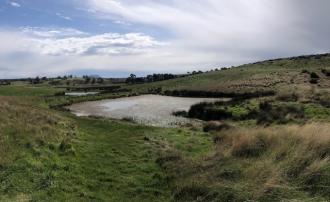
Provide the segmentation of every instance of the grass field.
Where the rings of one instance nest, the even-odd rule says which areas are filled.
[[[164,129],[137,125],[132,123],[91,118],[77,118],[66,112],[58,112],[47,108],[42,97],[53,90],[34,88],[29,92],[19,87],[5,88],[1,94],[9,95],[6,91],[10,89],[10,93],[27,96],[23,99],[15,96],[1,96],[0,134],[1,140],[0,176],[1,182],[0,189],[1,201],[116,201],[168,201],[171,197],[171,191],[164,172],[156,162],[156,160],[160,154],[170,149],[180,150],[192,159],[207,153],[211,144],[210,138],[202,132],[193,132],[187,129]]]
[[[225,70],[211,72],[178,79],[139,85],[124,85],[133,91],[129,93],[108,93],[84,97],[68,97],[54,94],[66,90],[45,85],[34,86],[23,83],[0,87],[0,201],[165,201],[330,201],[330,156],[329,122],[330,118],[329,85],[330,80],[324,71],[330,63],[329,55],[261,62]],[[193,125],[180,128],[160,128],[145,126],[121,120],[113,120],[97,117],[76,117],[59,107],[65,104],[108,98],[113,98],[141,93],[147,93],[149,89],[160,87],[164,90],[239,91],[249,91],[259,89],[272,89],[276,91],[275,95],[266,97],[243,100],[227,104],[213,104],[197,108],[196,115],[202,111],[205,119],[209,116],[208,112],[216,114],[219,120],[209,123],[211,129],[203,133],[203,128]],[[318,75],[317,83],[311,82],[311,71]],[[225,119],[220,113],[227,114]],[[224,123],[229,127],[222,127]]]

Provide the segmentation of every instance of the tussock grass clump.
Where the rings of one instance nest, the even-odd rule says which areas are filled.
[[[321,91],[317,93],[315,93],[314,98],[315,101],[321,105],[325,107],[330,107],[330,93],[326,91]]]
[[[278,92],[276,96],[276,99],[280,101],[291,102],[295,102],[299,100],[300,95],[297,93],[295,89],[292,89],[288,90],[283,90]]]
[[[210,121],[205,124],[204,123],[203,130],[204,132],[219,131],[225,130],[229,130],[229,129],[233,128],[233,126],[229,124],[224,122],[214,121]]]
[[[238,140],[234,142],[232,150],[232,154],[235,156],[240,157],[257,157],[264,153],[267,149],[267,143],[265,139],[261,136],[241,136]]]
[[[328,69],[323,68],[321,71],[325,76],[329,77],[330,75],[330,70]]]
[[[330,200],[330,124],[324,124],[312,123],[302,126],[296,125],[282,126],[246,128],[234,128],[227,130],[220,131],[214,135],[214,140],[215,148],[211,155],[203,158],[197,161],[192,161],[188,159],[180,159],[180,164],[177,160],[171,161],[169,158],[166,165],[166,171],[171,174],[176,186],[174,193],[174,199],[180,198],[183,201],[208,201],[201,198],[214,197],[208,199],[215,201],[225,201],[217,196],[228,196],[230,201],[244,201],[248,200],[257,201],[273,201],[294,200],[303,201],[312,199],[322,201]],[[226,195],[223,195],[224,191],[223,186],[218,185],[226,185]],[[197,185],[192,182],[200,182]]]
[[[298,120],[302,120],[305,118],[305,114],[304,109],[303,107],[294,103],[295,104],[288,103],[276,104],[270,103],[272,102],[264,101],[266,102],[261,102],[259,105],[259,111],[254,114],[255,117],[257,121],[257,123],[263,125],[274,123],[281,124],[285,124],[291,122],[297,121]]]
[[[265,172],[260,168],[268,170],[270,176],[265,176],[259,180],[263,181],[264,189],[269,188],[269,182],[276,178],[280,180],[272,186],[284,186],[283,182],[289,184],[293,187],[296,187],[296,191],[303,190],[315,195],[321,195],[330,198],[330,131],[330,124],[318,124],[314,123],[303,126],[295,126],[297,125],[282,127],[260,128],[247,130],[240,129],[224,132],[218,135],[222,137],[222,141],[217,142],[217,153],[231,158],[239,157],[240,158],[255,158],[247,170],[246,176],[260,178],[255,174]],[[266,165],[259,168],[254,166],[260,163]]]

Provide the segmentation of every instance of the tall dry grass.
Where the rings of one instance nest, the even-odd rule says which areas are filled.
[[[51,142],[59,143],[64,139],[74,134],[75,128],[71,125],[69,121],[58,115],[55,112],[44,109],[35,104],[35,100],[29,98],[7,97],[0,97],[0,166],[9,163],[18,156],[23,149],[29,149],[40,146],[46,145]]]
[[[311,194],[321,195],[330,198],[330,124],[318,123],[311,123],[303,126],[296,125],[266,128],[238,129],[223,131],[215,136],[216,140],[216,156],[223,156],[223,159],[236,159],[244,168],[244,175],[247,179],[246,180],[261,186],[255,190],[256,196],[260,196],[267,192],[271,192],[278,189],[292,189],[298,191],[305,191]]]

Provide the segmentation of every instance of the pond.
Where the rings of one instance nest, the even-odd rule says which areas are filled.
[[[75,104],[66,107],[78,116],[99,116],[117,119],[130,119],[142,124],[164,127],[174,127],[189,123],[193,121],[187,118],[174,116],[172,113],[178,111],[188,111],[192,105],[202,102],[213,102],[222,100],[224,99],[210,98],[187,98],[153,95],[143,95],[141,96],[129,97],[114,99],[110,99],[98,101],[94,101]]]

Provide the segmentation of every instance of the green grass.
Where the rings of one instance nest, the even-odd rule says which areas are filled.
[[[329,81],[320,70],[330,66],[330,55],[319,57],[312,57],[307,59],[303,58],[291,59],[283,59],[275,61],[266,61],[253,64],[248,64],[236,67],[226,70],[214,71],[171,80],[163,81],[152,83],[129,86],[126,87],[138,92],[147,92],[149,89],[161,87],[163,91],[168,90],[187,90],[210,91],[233,92],[244,92],[258,90],[271,89],[277,91],[288,86],[298,86],[309,87],[313,86],[320,89],[327,88]],[[309,84],[309,74],[302,73],[302,70],[307,70],[311,72],[315,72],[322,77],[319,81],[320,86]]]
[[[0,166],[0,201],[127,201],[170,201],[172,191],[164,172],[156,162],[157,158],[163,153],[169,150],[182,151],[188,158],[195,159],[209,151],[211,143],[210,136],[199,131],[191,131],[187,129],[168,129],[149,127],[125,122],[88,118],[78,118],[68,113],[58,112],[44,108],[43,100],[27,97],[23,100],[16,97],[0,97],[1,102],[3,103],[0,128],[1,151]]]
[[[123,87],[133,89],[132,94],[145,93],[151,88],[163,87],[163,91],[177,89],[236,92],[263,89],[274,89],[282,92],[275,97],[249,100],[226,108],[234,115],[232,122],[234,129],[206,134],[199,127],[167,128],[156,128],[131,123],[100,118],[78,118],[69,113],[54,110],[50,107],[84,101],[129,96],[129,93],[115,94],[107,94],[79,97],[52,96],[57,92],[64,91],[60,88],[52,88],[46,84],[35,86],[20,83],[10,86],[0,86],[0,201],[165,201],[243,201],[247,200],[266,201],[294,200],[303,201],[325,201],[329,199],[329,151],[328,124],[330,113],[327,98],[329,79],[321,73],[321,68],[330,67],[330,56],[324,56],[320,58],[302,58],[294,60],[287,59],[250,64],[224,71],[217,71],[166,81]],[[256,120],[236,121],[250,110],[258,108],[260,102],[266,99],[271,99],[275,105],[290,105],[302,107],[307,122],[322,121],[318,124],[310,124],[306,126],[286,125],[266,127],[256,127]],[[309,74],[301,73],[304,68],[321,76],[318,85],[309,84]],[[292,91],[297,95],[297,100],[292,100]]]
[[[58,89],[47,87],[24,86],[20,86],[10,85],[8,86],[0,86],[0,96],[48,96],[53,95],[57,92],[60,92],[61,90],[62,89]]]

